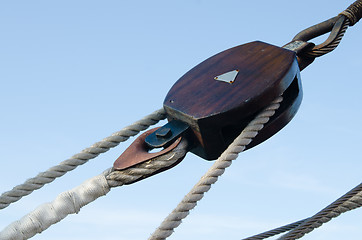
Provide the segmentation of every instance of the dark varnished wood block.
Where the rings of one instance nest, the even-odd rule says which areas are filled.
[[[285,98],[280,110],[252,142],[250,146],[255,146],[280,130],[295,114],[301,102],[301,89],[298,64],[294,52],[261,42],[252,42],[223,51],[204,61],[192,69],[179,79],[170,90],[165,99],[164,104],[169,120],[178,119],[190,125],[195,136],[195,146],[191,151],[206,159],[216,159],[221,153],[242,130],[253,117],[264,108],[269,105],[271,101],[285,92]],[[216,76],[235,70],[238,72],[235,79],[232,83],[215,80]]]

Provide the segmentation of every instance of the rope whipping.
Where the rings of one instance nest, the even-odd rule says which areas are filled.
[[[362,17],[362,0],[357,0],[347,8],[347,9],[340,13],[340,15],[342,15],[346,16],[349,20],[350,21],[349,24],[351,26],[355,25]]]
[[[52,167],[46,171],[40,173],[36,176],[27,180],[22,184],[16,186],[11,190],[3,193],[0,197],[0,209],[4,209],[11,204],[19,200],[24,196],[28,195],[34,191],[62,176],[68,172],[73,170],[80,165],[82,165],[92,159],[116,146],[121,142],[128,140],[131,136],[135,136],[140,132],[157,123],[161,120],[165,119],[166,115],[164,109],[160,109],[150,114],[132,124],[94,144],[90,147],[83,150],[81,152],[62,162],[59,165]]]
[[[245,150],[246,147],[264,126],[275,113],[280,106],[280,102],[284,99],[281,97],[277,97],[271,104],[255,117],[240,134],[226,150],[225,150],[208,171],[182,200],[178,205],[161,224],[150,237],[149,240],[163,240],[170,236],[175,231],[173,230],[182,223],[182,219],[186,218],[191,210],[196,207],[198,201],[202,199],[204,195],[218,179],[224,172],[226,168],[230,166],[233,160],[237,158],[239,153]]]
[[[111,168],[106,170],[101,174],[90,179],[73,189],[60,194],[50,203],[43,204],[19,220],[12,223],[0,232],[0,239],[7,240],[21,240],[31,238],[36,234],[42,232],[54,224],[60,221],[70,214],[78,213],[82,207],[90,203],[98,198],[107,194],[112,188],[136,182],[168,168],[183,159],[187,152],[187,140],[183,139],[174,150],[166,154],[139,164],[127,169],[120,171],[116,171]]]

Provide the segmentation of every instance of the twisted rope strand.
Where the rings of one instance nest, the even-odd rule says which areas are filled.
[[[362,183],[357,186],[328,206],[310,218],[309,218],[297,227],[288,233],[284,235],[279,238],[281,240],[291,240],[298,239],[302,237],[306,234],[321,226],[323,224],[338,216],[343,213],[354,209],[362,206]]]
[[[254,236],[243,239],[244,240],[260,240],[268,238],[285,232],[291,231],[277,239],[284,240],[291,240],[298,239],[302,237],[306,234],[321,226],[322,224],[327,222],[345,212],[350,211],[357,208],[362,207],[362,183],[357,186],[341,197],[321,211],[309,218],[274,229]]]
[[[44,204],[40,206],[19,220],[12,223],[0,232],[0,239],[5,240],[21,240],[30,238],[37,234],[42,232],[54,224],[60,221],[70,214],[78,213],[81,208],[102,196],[104,196],[114,187],[121,186],[125,184],[130,184],[136,181],[143,179],[156,173],[172,166],[185,157],[187,150],[187,140],[182,140],[178,146],[172,151],[159,157],[140,164],[132,168],[120,171],[113,171],[113,169],[108,169],[101,174],[90,179],[73,189],[62,193],[57,196],[53,202]]]
[[[57,178],[62,176],[68,172],[73,170],[77,167],[96,157],[100,154],[106,152],[120,143],[126,141],[129,137],[134,136],[140,132],[157,123],[161,120],[165,119],[165,113],[163,109],[159,109],[151,114],[113,134],[94,144],[90,147],[83,150],[81,152],[62,162],[58,165],[51,168],[44,172],[39,173],[38,175],[25,181],[24,183],[14,187],[12,190],[5,192],[0,196],[0,209],[4,209],[11,204],[19,200],[24,196],[28,195],[34,191],[53,181]]]
[[[230,166],[232,161],[236,159],[239,153],[243,151],[245,148],[264,126],[279,107],[283,98],[279,97],[271,103],[271,105],[264,110],[252,121],[248,125],[234,141],[215,162],[208,171],[182,200],[178,205],[161,224],[150,237],[149,240],[161,240],[165,239],[171,235],[176,227],[180,225],[182,221],[197,204],[198,201],[202,199],[204,195],[218,179],[224,172],[226,168]]]
[[[188,143],[186,139],[182,139],[178,146],[170,152],[153,159],[147,161],[126,169],[122,170],[114,170],[106,176],[108,183],[111,187],[115,187],[120,186],[126,184],[130,184],[142,179],[146,178],[167,168],[173,166],[183,159],[187,152]]]
[[[253,236],[243,239],[241,240],[261,240],[278,235],[279,234],[289,231],[297,227],[307,220],[308,219],[304,219],[281,227],[276,228],[272,230],[267,231]]]
[[[348,26],[352,26],[358,22],[362,17],[362,0],[358,0],[353,3],[345,10],[338,15],[338,16],[342,16],[344,17],[344,21],[342,26],[339,30],[338,34],[335,37],[331,42],[324,46],[316,46],[311,50],[310,51],[305,53],[306,56],[309,57],[313,58],[322,56],[332,51],[338,46],[346,31],[348,27]],[[326,43],[329,40],[327,39]]]
[[[337,48],[337,47],[340,43],[350,23],[349,19],[347,17],[344,22],[342,27],[338,33],[336,37],[332,42],[327,45],[320,48],[314,48],[310,51],[305,53],[306,56],[311,57],[313,58],[322,56],[333,51],[333,50]]]
[[[358,0],[356,1],[350,5],[347,9],[340,13],[340,15],[343,15],[347,17],[350,21],[349,25],[352,26],[358,22],[362,17],[362,0]]]
[[[260,240],[268,238],[282,233],[291,230],[293,230],[277,239],[283,240],[288,239],[297,239],[302,237],[306,234],[321,226],[322,224],[327,222],[345,212],[358,208],[362,206],[362,183],[338,199],[333,203],[312,217],[271,230],[254,236],[243,239],[244,240]]]

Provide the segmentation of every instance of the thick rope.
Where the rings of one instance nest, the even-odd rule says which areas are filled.
[[[73,170],[77,167],[96,157],[100,154],[106,152],[120,143],[126,141],[129,137],[134,136],[141,131],[146,129],[150,126],[155,124],[166,117],[165,113],[163,109],[161,109],[128,126],[106,138],[81,151],[81,152],[62,162],[58,165],[51,168],[44,172],[40,173],[36,176],[27,180],[22,184],[15,187],[11,190],[3,193],[0,197],[0,209],[4,209],[11,204],[19,200],[24,196],[28,195],[34,191],[53,181],[57,178],[62,176],[68,172]]]
[[[150,237],[149,240],[163,240],[170,236],[174,231],[174,229],[180,225],[182,221],[197,204],[198,201],[202,199],[204,195],[218,179],[224,172],[226,168],[230,166],[232,161],[236,159],[239,153],[243,151],[246,147],[275,113],[276,110],[280,107],[280,103],[283,98],[279,97],[272,102],[270,106],[257,115],[255,119],[249,123],[247,127],[242,132],[226,150],[222,154],[215,162],[208,171],[182,200],[178,205],[161,224]]]
[[[140,164],[134,167],[120,171],[115,171],[108,169],[101,174],[90,179],[73,189],[59,194],[53,202],[44,204],[39,207],[19,220],[12,223],[0,232],[0,240],[21,240],[30,238],[36,234],[42,232],[54,224],[60,221],[70,214],[78,213],[82,207],[102,196],[104,196],[114,187],[132,183],[150,176],[164,169],[174,165],[182,159],[186,155],[187,149],[187,140],[182,140],[178,146],[173,151],[159,157]]]
[[[352,26],[358,22],[362,17],[362,0],[357,0],[352,4],[345,10],[341,13],[339,14],[345,16],[350,20],[349,25]]]
[[[58,222],[65,218],[68,214],[77,213],[79,212],[80,208],[100,197],[106,195],[110,190],[107,182],[104,176],[109,170],[104,173],[94,177],[86,181],[79,186],[69,191],[64,192],[57,196],[57,197],[53,202],[44,204],[40,206],[30,213],[19,220],[11,224],[0,233],[0,239],[5,240],[20,240],[27,239],[43,231],[53,224]]]

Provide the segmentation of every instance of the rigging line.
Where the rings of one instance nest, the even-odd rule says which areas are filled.
[[[218,179],[224,172],[226,168],[230,166],[233,160],[237,158],[239,153],[245,150],[246,147],[275,113],[283,99],[284,98],[280,96],[272,102],[269,106],[256,116],[233,142],[221,155],[199,181],[183,199],[178,205],[165,219],[150,237],[149,240],[163,240],[170,236],[178,226],[182,223],[182,219],[186,218],[191,210],[196,207],[198,201],[202,199],[204,195]]]
[[[306,234],[321,226],[323,224],[327,222],[345,212],[358,208],[362,206],[362,183],[361,183],[331,204],[313,216],[309,218],[297,227],[279,238],[281,240],[291,240],[298,239],[302,237]]]
[[[107,194],[112,188],[132,183],[144,179],[173,165],[183,159],[187,152],[188,143],[186,139],[182,139],[178,146],[170,152],[150,160],[120,171],[116,171],[111,168],[106,170],[101,174],[90,179],[73,189],[59,194],[52,202],[41,205],[31,212],[19,220],[12,223],[0,232],[0,239],[7,240],[29,239],[38,233],[41,233],[52,225],[60,221],[70,214],[78,213],[82,207],[94,201],[98,198]]]
[[[331,52],[338,46],[342,39],[348,27],[348,26],[352,26],[358,22],[362,17],[362,0],[358,0],[353,3],[345,10],[339,14],[339,15],[320,23],[310,27],[302,31],[296,35],[293,39],[293,41],[308,41],[316,37],[320,36],[329,32],[331,32],[328,38],[321,44],[317,45],[303,53],[302,52],[300,57],[309,59],[313,59],[324,55]]]
[[[78,166],[83,164],[89,160],[117,145],[121,142],[126,140],[131,136],[138,134],[132,132],[133,129],[127,129],[125,130],[132,133],[127,136],[110,136],[112,137],[124,139],[125,140],[119,140],[107,142],[99,142],[75,155],[70,159],[63,162],[54,168],[58,167],[69,160],[75,160],[74,165],[69,165],[68,168],[61,168],[59,172],[53,173],[54,169],[52,168],[45,172],[40,173],[39,175],[16,187],[11,191],[5,193],[0,196],[0,209],[7,207],[11,203],[18,201],[22,197],[29,194],[33,191],[40,188],[46,184],[52,182],[54,179],[64,175],[65,173],[74,169]],[[253,126],[248,127],[243,131],[241,135],[248,129],[243,139],[239,139],[242,143],[239,145],[232,146],[236,141],[237,143],[238,137],[230,147],[235,147],[235,152],[230,152],[231,159],[222,159],[224,161],[219,167],[216,161],[214,165],[215,175],[211,175],[211,180],[207,182],[200,181],[201,184],[207,183],[201,190],[201,192],[196,192],[196,195],[185,200],[189,200],[192,202],[187,206],[183,203],[179,206],[179,210],[185,209],[177,218],[176,221],[170,217],[173,227],[170,233],[166,233],[166,237],[172,234],[173,229],[181,223],[181,219],[185,218],[189,213],[189,211],[195,207],[198,200],[202,199],[204,193],[208,191],[213,183],[217,182],[217,179],[231,163],[245,147],[264,125],[265,124],[264,120],[268,121],[270,117],[263,115],[265,116],[261,116],[261,122],[257,123],[260,129],[256,128],[254,130]],[[356,18],[356,20],[352,20],[348,15],[347,18],[350,19],[345,21],[351,26],[357,22],[361,17],[361,0],[359,0],[354,3],[354,8],[349,7],[348,14],[356,14],[351,18]],[[361,197],[355,196],[344,203],[349,204],[346,208],[349,210],[360,206]],[[316,215],[295,229],[301,228],[301,226],[308,225],[308,223],[313,221],[314,217],[321,221],[317,224],[323,224],[323,222],[331,220],[322,220],[318,219],[318,213]],[[331,52],[338,44],[343,35],[346,28],[342,28],[342,34],[337,38],[337,43],[329,48]],[[274,114],[276,109],[279,107],[279,102],[275,102],[274,106],[278,106],[274,111],[272,108],[266,110]],[[335,217],[335,213],[339,214],[348,210],[342,209],[341,211],[334,209],[331,210],[335,210],[334,214],[331,218]],[[1,199],[10,199],[9,203],[2,204]],[[75,199],[73,196],[70,202],[74,205]],[[78,209],[75,205],[73,209],[77,212],[81,206]],[[44,179],[40,184],[37,178]],[[308,226],[307,232],[310,231],[311,226]],[[161,238],[155,237],[158,239],[165,239],[160,234]],[[23,190],[21,186],[27,186]],[[40,229],[39,224],[35,228]],[[325,217],[322,213],[320,218]],[[107,192],[103,190],[104,196]],[[29,221],[33,222],[32,217]],[[148,126],[144,127],[146,128],[140,130],[145,130]],[[9,193],[15,193],[13,196]],[[69,192],[65,195],[71,195]],[[326,210],[330,210],[328,206]],[[281,96],[279,101],[282,101]],[[163,111],[163,118],[165,118]],[[160,120],[156,120],[157,123]],[[226,156],[229,153],[225,153]]]
[[[342,196],[334,202],[313,216],[275,229],[271,230],[243,239],[244,240],[260,240],[275,236],[282,233],[289,231],[291,231],[278,239],[282,240],[292,240],[297,239],[302,237],[306,234],[321,226],[323,224],[327,222],[345,212],[353,210],[362,206],[362,183],[357,186]]]
[[[305,221],[308,219],[304,219],[293,223],[276,228],[259,234],[247,238],[241,239],[244,240],[261,240],[278,235],[285,232],[289,231],[297,227]]]
[[[319,57],[331,52],[338,47],[350,23],[349,19],[341,15],[340,19],[343,23],[342,22],[341,26],[334,30],[333,28],[332,33],[336,30],[336,34],[332,34],[329,36],[333,38],[332,39],[328,38],[325,42],[314,47],[309,51],[305,53],[305,56],[315,58],[315,57]]]
[[[117,146],[121,142],[128,140],[131,136],[135,136],[140,132],[157,123],[161,120],[165,119],[166,115],[164,109],[159,109],[132,124],[94,144],[90,147],[83,150],[79,153],[53,167],[52,167],[45,171],[40,173],[36,176],[27,180],[22,184],[16,186],[11,190],[3,193],[0,197],[0,210],[19,200],[24,196],[28,195],[35,190],[39,189],[45,185],[64,175],[68,172],[96,157],[102,153],[106,152],[110,149]]]
[[[347,9],[340,13],[340,15],[344,15],[345,16],[350,20],[350,24],[348,25],[352,26],[356,24],[362,17],[362,0],[358,0],[356,1],[350,5]]]
[[[277,239],[286,240],[292,240],[300,238],[306,234],[321,226],[324,223],[329,221],[333,218],[338,216],[342,213],[358,208],[362,206],[362,183],[324,209],[310,218],[309,218],[293,223],[262,233],[245,239],[243,240],[256,240],[268,238],[290,230],[291,231]],[[362,17],[362,0],[357,0],[337,16],[321,23],[304,30],[297,34],[293,39],[293,41],[301,40],[306,41],[331,31],[333,31],[325,42],[314,47],[308,51],[303,53],[301,57],[313,58],[323,56],[323,55],[332,51],[338,46],[348,27],[356,24]]]

